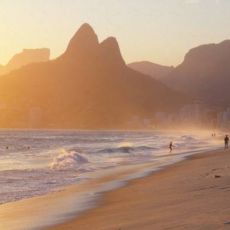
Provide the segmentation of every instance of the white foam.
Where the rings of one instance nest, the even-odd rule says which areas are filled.
[[[209,134],[205,136],[191,135],[180,133],[163,133],[158,132],[138,133],[132,132],[128,133],[120,132],[91,132],[87,133],[83,132],[73,132],[63,131],[47,132],[34,131],[25,135],[23,131],[14,132],[10,131],[4,133],[0,131],[0,137],[2,141],[0,147],[0,182],[1,186],[0,197],[0,203],[4,203],[44,194],[49,192],[58,190],[67,185],[76,184],[85,180],[90,180],[92,175],[95,175],[99,170],[110,169],[120,166],[156,162],[161,162],[165,156],[170,156],[166,160],[171,162],[172,159],[189,154],[215,148],[223,144],[221,138],[211,138]],[[168,143],[172,140],[175,147],[169,155]],[[30,149],[22,148],[21,145],[26,146],[30,145]],[[9,150],[5,150],[4,146],[8,146],[11,143]]]
[[[67,151],[64,149],[62,149],[60,154],[56,157],[54,158],[52,163],[50,164],[50,168],[53,169],[59,170],[62,169],[75,169],[83,164],[89,163],[89,161],[86,156],[84,156],[81,154],[74,151]]]

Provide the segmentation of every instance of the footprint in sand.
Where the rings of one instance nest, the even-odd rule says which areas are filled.
[[[214,175],[214,178],[221,178],[221,175]]]

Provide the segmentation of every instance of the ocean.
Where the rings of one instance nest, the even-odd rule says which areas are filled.
[[[31,130],[2,130],[0,133],[0,204],[6,203],[28,198],[43,195],[55,191],[59,191],[70,185],[76,185],[81,182],[93,180],[95,176],[98,172],[105,173],[109,170],[125,167],[136,166],[147,163],[155,163],[151,167],[151,171],[179,161],[189,155],[219,148],[222,143],[220,138],[211,136],[210,132],[192,132],[130,131],[65,131],[61,130],[53,131],[49,130],[45,131]],[[173,141],[174,148],[171,154],[169,152],[169,141]]]

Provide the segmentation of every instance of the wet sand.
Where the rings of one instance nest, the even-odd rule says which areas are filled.
[[[93,175],[88,176],[92,179],[81,183],[63,188],[59,188],[62,190],[56,192],[52,192],[46,195],[25,199],[0,205],[0,230],[26,230],[43,229],[48,226],[52,226],[58,223],[62,223],[96,206],[102,195],[106,191],[110,191],[116,188],[126,185],[125,179],[133,175],[136,179],[138,175],[144,177],[146,168],[147,169],[151,170],[156,167],[154,162],[143,164],[121,167],[116,167],[116,169],[111,169],[99,171]]]
[[[147,229],[151,230],[172,229],[195,229],[205,230],[230,229],[230,150],[225,151],[219,151],[211,153],[201,154],[191,157],[187,160],[169,167],[167,169],[147,177],[129,182],[125,187],[106,193],[97,208],[92,209],[69,221],[63,224],[48,228],[48,230],[112,230],[134,230]]]

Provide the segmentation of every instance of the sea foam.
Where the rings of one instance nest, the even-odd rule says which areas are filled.
[[[83,164],[89,163],[89,161],[86,156],[84,156],[81,154],[77,152],[73,151],[68,151],[64,149],[62,149],[60,154],[56,157],[54,158],[52,163],[50,164],[50,168],[53,169],[57,170],[70,169],[75,169]]]

